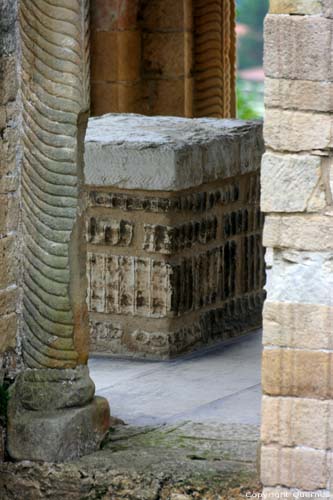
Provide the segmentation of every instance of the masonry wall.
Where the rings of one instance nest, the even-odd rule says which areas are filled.
[[[92,115],[100,115],[110,112],[131,112],[151,115],[198,116],[235,117],[235,4],[233,0],[220,0],[212,2],[196,0],[91,0],[91,9]]]
[[[17,155],[18,125],[18,116],[17,93],[18,89],[17,68],[17,42],[16,38],[17,18],[17,2],[13,0],[12,2],[0,1],[0,388],[2,386],[6,377],[13,375],[17,366],[17,357],[18,293],[17,283],[19,263],[17,258],[19,205]],[[4,418],[0,414],[0,462],[4,459],[5,445]]]
[[[17,66],[17,41],[16,37],[17,19],[17,2],[0,2],[0,204],[1,208],[0,215],[0,384],[2,374],[6,371],[15,369],[16,359],[17,301],[18,291],[17,287],[18,271],[17,249],[18,241],[17,235],[19,206],[19,196],[18,191],[19,183],[17,163],[18,115],[17,93],[18,89]]]
[[[298,489],[309,498],[332,498],[333,462],[332,448],[333,442],[333,237],[333,205],[332,201],[333,175],[332,145],[333,103],[332,43],[333,31],[333,10],[331,1],[299,1],[271,0],[270,15],[266,18],[265,33],[266,107],[265,126],[266,153],[262,164],[262,210],[267,213],[264,232],[264,245],[273,249],[273,269],[264,310],[263,396],[262,435],[262,478],[266,495],[294,498],[292,489]]]

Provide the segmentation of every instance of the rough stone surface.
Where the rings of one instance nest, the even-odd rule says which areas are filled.
[[[210,425],[184,423],[180,425],[155,428],[118,427],[112,430],[102,450],[79,461],[63,464],[36,464],[29,462],[1,464],[0,469],[0,487],[3,494],[3,500],[17,499],[23,496],[27,500],[58,499],[63,497],[69,500],[108,498],[132,500],[188,500],[192,499],[223,500],[239,500],[247,498],[246,493],[260,492],[256,469],[256,453],[259,431],[256,426],[236,425]]]
[[[17,339],[16,340],[17,332],[17,318],[15,312],[10,314],[1,316],[0,319],[0,354],[3,354],[10,350],[14,351],[16,347]]]
[[[264,236],[263,243],[265,247],[286,248],[316,252],[329,251],[333,248],[333,215],[330,210],[323,214],[312,214],[305,217],[302,215],[294,214],[281,215],[273,214],[265,218]]]
[[[333,17],[333,8],[330,0],[270,0],[270,14],[289,14],[312,15],[323,15],[327,17]]]
[[[265,212],[294,212],[317,211],[325,207],[327,202],[326,197],[325,183],[323,178],[322,163],[321,157],[306,155],[286,155],[267,153],[263,156],[261,176],[261,187],[262,191],[261,202],[261,209]]]
[[[333,288],[333,252],[313,252],[282,249],[284,250],[275,249],[274,253],[273,268],[271,281],[267,296],[268,300],[273,301],[314,304],[332,306],[333,304],[333,295],[331,292]]]
[[[280,78],[271,78],[267,77],[265,80],[265,103],[267,107],[278,107],[282,109],[296,109],[302,111],[329,112],[333,112],[333,82],[321,81],[297,80],[292,80]]]
[[[326,490],[330,478],[329,469],[330,458],[328,453],[320,450],[315,450],[303,448],[295,448],[279,447],[270,445],[262,447],[261,464],[262,464],[261,477],[265,485],[270,486],[278,486],[282,484],[288,487],[306,491],[319,490]]]
[[[91,346],[92,351],[106,354],[168,358],[203,345],[231,338],[260,325],[264,262],[261,241],[262,218],[259,209],[259,177],[245,176],[237,181],[221,183],[193,193],[181,192],[176,198],[163,193],[158,196],[142,196],[135,192],[111,192],[90,191],[90,205],[87,217],[88,265],[88,279],[89,283],[88,302],[92,327]],[[243,255],[245,265],[237,265],[237,255]]]
[[[84,406],[56,410],[52,408],[43,411],[27,410],[15,399],[10,400],[8,412],[8,427],[7,448],[10,455],[14,460],[26,460],[52,462],[64,462],[93,452],[98,449],[108,430],[110,423],[109,405],[105,399],[97,397]]]
[[[107,115],[100,118],[90,119],[85,144],[85,176],[87,185],[110,186],[127,189],[174,191],[193,187],[204,183],[259,170],[262,150],[261,123],[224,120],[205,119],[189,120],[180,118],[160,117],[146,117],[139,115]]]
[[[262,404],[262,413],[263,423],[261,431],[261,435],[263,443],[275,443],[287,447],[303,446],[309,448],[326,450],[331,449],[333,441],[333,429],[331,417],[332,417],[333,406],[332,401],[323,401],[299,398],[285,398],[264,396]],[[290,414],[294,414],[294,419],[290,419]]]
[[[330,49],[333,25],[331,20],[320,16],[299,16],[295,15],[291,16],[285,15],[281,16],[271,15],[267,15],[265,23],[265,70],[266,76],[280,79],[284,78],[292,80],[333,81],[332,57],[332,53]]]
[[[0,203],[1,207],[0,222],[0,370],[13,375],[18,357],[16,348],[17,322],[16,311],[18,307],[17,282],[19,275],[19,266],[17,238],[19,201],[18,196],[18,172],[16,155],[17,151],[18,131],[18,111],[16,98],[18,89],[17,64],[17,0],[9,2],[4,1],[0,2]]]
[[[274,396],[288,396],[321,399],[332,399],[333,389],[333,378],[331,373],[331,369],[333,360],[331,352],[312,350],[271,347],[265,347],[263,355],[263,371],[262,380],[264,393]]]
[[[13,400],[17,400],[26,410],[39,411],[47,411],[51,409],[56,410],[81,406],[89,403],[93,399],[95,387],[93,381],[90,379],[88,367],[82,366],[75,369],[61,370],[57,369],[33,370],[26,370],[20,373],[17,377],[11,391],[11,396]]]
[[[333,350],[333,341],[331,333],[331,328],[333,320],[333,308],[328,306],[322,306],[315,304],[298,304],[286,302],[273,302],[266,300],[264,310],[264,330],[263,341],[264,345],[268,345],[296,348]]]
[[[331,129],[331,118],[329,114],[317,113],[312,113],[271,108],[266,108],[264,127],[264,135],[267,146],[275,150],[295,152],[305,152],[313,150],[329,150],[333,144],[333,139]]]
[[[0,34],[1,32],[0,41],[0,57],[8,55],[13,53],[16,49],[17,44],[16,35],[17,9],[17,5],[16,0],[12,2],[1,2],[0,9]]]
[[[270,0],[270,8],[269,12],[272,14],[302,14],[311,15],[322,14],[324,8],[322,0]]]

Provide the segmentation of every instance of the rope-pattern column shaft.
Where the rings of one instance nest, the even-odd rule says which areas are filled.
[[[40,368],[76,367],[78,355],[74,345],[74,326],[75,320],[71,295],[72,279],[69,262],[74,229],[77,219],[79,192],[79,145],[80,135],[78,127],[79,116],[89,110],[89,74],[88,63],[89,47],[87,39],[88,21],[88,2],[84,0],[21,0],[20,15],[22,46],[23,163],[22,170],[23,228],[24,255],[23,272],[23,352],[27,367]]]

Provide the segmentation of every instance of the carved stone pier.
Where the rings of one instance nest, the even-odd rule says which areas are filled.
[[[164,117],[146,117],[139,115],[108,115],[90,120],[86,141],[85,169],[89,201],[87,224],[89,290],[88,297],[92,333],[91,352],[158,359],[169,358],[210,344],[228,340],[260,327],[264,283],[263,252],[261,243],[262,219],[259,207],[260,180],[259,171],[263,144],[261,123],[210,119],[188,119]]]

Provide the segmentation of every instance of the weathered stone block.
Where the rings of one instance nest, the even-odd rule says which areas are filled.
[[[302,111],[329,112],[333,112],[333,83],[325,81],[294,80],[279,78],[272,78],[266,77],[265,82],[265,104],[267,108],[271,108],[276,107],[284,109],[293,109]]]
[[[52,462],[65,462],[86,454],[96,451],[108,431],[110,419],[108,402],[102,398],[96,397],[88,405],[61,410],[37,411],[23,409],[22,407],[12,400],[9,405],[8,436],[7,446],[10,456],[16,460],[26,460]]]
[[[333,255],[332,251],[322,252],[313,252],[292,250],[282,249],[284,250],[275,249],[274,253],[273,270],[267,296],[270,301],[276,302],[276,301],[306,304],[313,304],[331,306],[333,305],[333,297],[332,293],[327,293],[333,289],[333,275],[332,271],[333,259]]]
[[[309,16],[283,16],[267,15],[265,23],[265,72],[268,77],[292,79],[293,80],[333,81],[332,57],[332,53],[330,49],[333,26],[332,20],[317,16],[313,17]]]
[[[13,175],[16,171],[16,157],[17,149],[18,133],[16,127],[6,127],[2,132],[0,139],[0,180],[4,176]]]
[[[326,188],[322,170],[322,162],[321,157],[308,155],[288,155],[267,153],[263,156],[261,176],[261,187],[262,191],[261,200],[261,209],[265,212],[295,212],[314,211],[322,209],[326,206],[328,200],[326,200]]]
[[[94,80],[101,82],[113,82],[117,81],[118,75],[117,45],[117,33],[115,32],[96,31],[93,34],[91,41],[92,48],[91,77]]]
[[[0,315],[6,315],[15,311],[17,306],[18,294],[18,289],[16,285],[13,285],[5,289],[1,290],[0,291]]]
[[[332,398],[333,390],[333,378],[331,372],[333,361],[332,354],[328,352],[303,350],[299,349],[278,348],[266,347],[263,354],[263,371],[262,380],[264,393],[273,396],[291,396],[309,398],[317,398],[328,399]]]
[[[1,208],[0,219],[0,234],[4,235],[8,233],[17,229],[19,214],[19,200],[17,195],[9,193],[11,194],[1,195],[0,193],[0,204]]]
[[[89,376],[89,369],[85,366],[80,366],[75,369],[56,369],[26,370],[22,372],[16,377],[15,384],[12,391],[12,396],[18,400],[24,409],[34,411],[46,411],[50,409],[57,410],[82,406],[91,402],[94,395],[95,387],[93,382]]]
[[[141,43],[142,45],[141,34],[139,31],[118,31],[117,35],[118,57],[118,76],[119,81],[123,81],[136,82],[140,80],[142,68],[141,67],[141,50],[142,52]],[[131,57],[127,56],[131,53]]]
[[[93,185],[88,185],[88,305],[91,317],[91,350],[102,353],[165,359],[209,343],[227,340],[260,326],[264,278],[264,254],[261,242],[263,219],[259,205],[260,188],[259,163],[262,147],[259,123],[207,119],[191,120],[172,118],[149,118],[136,115],[109,115],[91,121],[86,142],[86,179]]]
[[[133,237],[134,224],[130,223],[125,220],[113,220],[103,217],[90,217],[87,226],[87,241],[90,243],[95,244],[115,246],[127,246],[131,245]]]
[[[330,0],[270,0],[270,14],[289,14],[312,15],[323,15],[327,17],[333,17],[333,8]]]
[[[147,79],[143,84],[144,91],[143,95],[144,101],[141,108],[141,113],[145,113],[153,116],[157,116],[165,114],[165,110],[168,109],[168,115],[182,117],[184,114],[185,104],[184,85],[184,79],[180,78],[180,79],[157,79]],[[170,95],[172,95],[173,99],[170,99]]]
[[[15,100],[18,88],[17,71],[17,60],[15,56],[8,56],[6,57],[0,57],[0,104],[6,104]]]
[[[144,75],[148,78],[176,78],[183,77],[185,68],[184,63],[185,54],[184,53],[184,32],[175,33],[165,32],[163,33],[144,33],[142,42],[143,44],[144,60],[143,67]],[[173,56],[169,57],[171,53]]]
[[[269,12],[272,14],[302,14],[311,15],[322,14],[323,10],[322,0],[270,0],[270,8]]]
[[[262,421],[261,436],[264,444],[275,444],[286,447],[302,446],[316,449],[327,450],[331,448],[333,436],[332,415],[333,407],[332,402],[309,399],[297,398],[285,398],[264,396],[262,403]]]
[[[265,247],[288,248],[303,251],[319,252],[324,251],[330,251],[333,247],[333,218],[329,211],[327,214],[309,215],[305,217],[302,215],[290,215],[286,216],[274,215],[265,217],[265,222],[263,243]]]
[[[8,350],[13,350],[16,346],[17,322],[17,318],[15,312],[10,314],[1,316],[0,319],[0,353],[4,353]]]
[[[273,302],[266,300],[264,308],[264,327],[263,344],[269,346],[275,346],[305,349],[320,349],[333,350],[332,328],[333,320],[333,307],[323,306],[316,304],[301,304],[286,302]]]
[[[16,238],[14,234],[0,238],[0,289],[5,288],[14,283],[16,279],[17,270],[16,261]]]
[[[184,28],[184,5],[180,2],[176,2],[173,0],[152,0],[142,5],[142,28],[146,31],[154,32],[155,31],[164,31],[173,32],[177,31],[182,32]]]
[[[85,170],[86,184],[98,186],[115,186],[126,189],[144,189],[164,191],[173,191],[195,187],[203,183],[247,173],[259,170],[263,146],[260,123],[225,120],[203,119],[193,120],[165,117],[146,117],[138,115],[107,115],[102,117],[90,120],[86,138],[85,159],[86,166]],[[109,167],[112,156],[112,168]]]
[[[279,150],[288,152],[304,152],[314,150],[327,150],[331,148],[333,144],[333,139],[331,130],[332,124],[332,119],[330,114],[314,113],[267,108],[265,113],[264,134],[267,146],[275,150]]]
[[[198,244],[205,245],[216,240],[218,223],[216,216],[202,219],[177,226],[150,225],[144,224],[144,238],[143,249],[148,252],[155,252],[165,254],[170,254],[186,248],[190,248],[197,243]]]
[[[271,445],[262,447],[261,462],[261,477],[264,484],[268,486],[274,486],[285,485],[286,487],[295,488],[308,491],[326,489],[329,477],[329,470],[327,462],[328,453],[321,450],[314,450],[303,448],[283,448]]]
[[[0,42],[0,54],[5,56],[14,52],[15,52],[17,45],[16,35],[17,13],[17,3],[14,1],[9,3],[4,1],[0,6],[0,31],[2,34]]]
[[[119,316],[113,316],[115,320],[100,318],[91,320],[91,351],[95,354],[103,354],[138,358],[161,359],[168,359],[190,350],[199,348],[211,343],[228,340],[239,336],[244,332],[258,327],[261,323],[263,294],[259,294],[231,300],[218,308],[201,313],[185,326],[178,326],[184,323],[180,316],[180,321],[175,323],[167,321],[157,324],[161,331],[147,331],[148,322],[139,322],[135,319],[131,320],[127,317],[125,321]],[[152,322],[151,327],[156,326]]]

